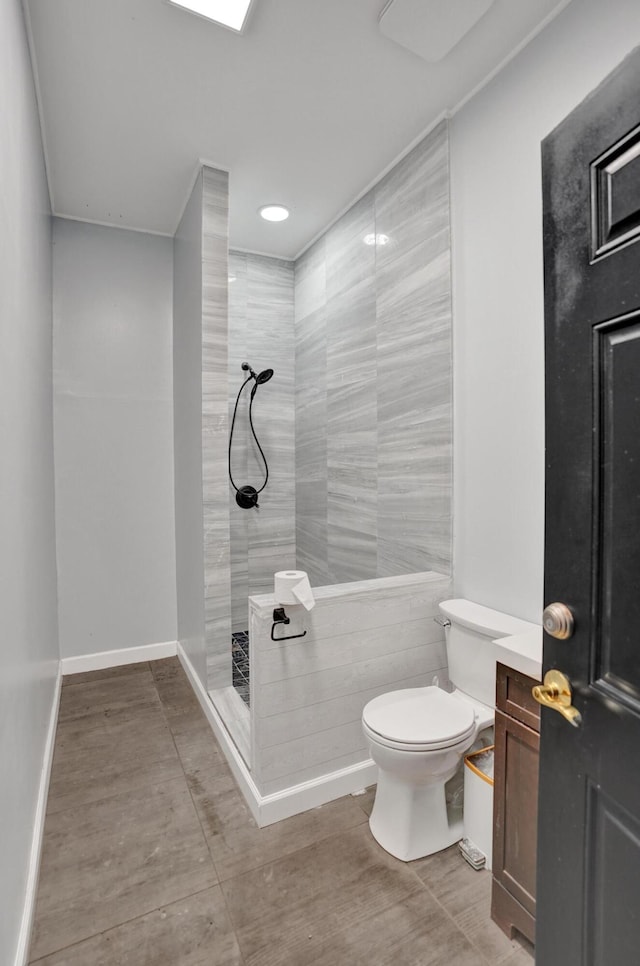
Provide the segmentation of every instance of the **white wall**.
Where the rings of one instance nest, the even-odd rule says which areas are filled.
[[[13,964],[19,939],[37,799],[58,664],[55,551],[51,353],[51,255],[49,203],[40,134],[21,4],[16,0],[0,3],[0,329],[0,597],[2,638],[0,660],[0,963]]]
[[[454,593],[539,623],[542,603],[544,498],[544,393],[542,236],[540,142],[623,58],[640,39],[640,4],[635,0],[575,0],[485,88],[452,117],[450,129],[454,296]]]
[[[205,643],[202,454],[202,228],[203,181],[200,173],[174,238],[173,341],[175,523],[177,607],[177,629],[178,637],[204,686],[207,678]]]
[[[60,645],[63,657],[166,641],[176,640],[175,548],[173,478],[172,331],[172,239],[57,219],[54,223],[54,384],[56,507]]]

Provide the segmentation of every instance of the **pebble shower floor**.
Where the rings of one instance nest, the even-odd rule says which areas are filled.
[[[232,635],[232,682],[234,687],[247,705],[250,706],[250,670],[249,647],[249,635],[247,630],[242,632],[234,632]]]

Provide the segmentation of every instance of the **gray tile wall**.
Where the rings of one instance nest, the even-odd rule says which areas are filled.
[[[208,688],[213,689],[231,685],[230,529],[227,472],[228,415],[228,176],[226,172],[203,167],[202,278],[202,479],[204,543],[205,625]]]
[[[240,365],[247,360],[257,373],[268,368],[274,369],[273,379],[258,388],[253,405],[254,426],[269,465],[269,481],[260,495],[258,510],[244,510],[237,506],[233,489],[229,489],[230,511],[232,620],[233,630],[246,630],[248,626],[248,595],[272,592],[274,572],[295,567],[294,364],[295,360],[294,331],[294,271],[292,262],[231,251],[229,263],[229,397],[229,426],[237,394],[246,376]],[[233,440],[232,473],[237,487],[249,484],[259,489],[265,478],[264,465],[249,430],[248,413],[251,384],[242,393],[238,408]]]
[[[315,585],[432,570],[451,572],[451,400],[452,392],[448,132],[444,121],[298,260],[295,273],[296,533],[297,566],[308,571]],[[387,244],[366,245],[367,236],[387,236]]]

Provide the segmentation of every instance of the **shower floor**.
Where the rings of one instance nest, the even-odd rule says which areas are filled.
[[[250,704],[250,670],[249,647],[249,636],[248,631],[232,633],[232,682],[234,687],[244,702],[249,706]]]

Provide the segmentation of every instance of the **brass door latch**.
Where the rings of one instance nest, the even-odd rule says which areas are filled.
[[[552,708],[562,714],[575,728],[581,724],[581,714],[572,704],[572,694],[570,682],[564,674],[556,669],[551,669],[545,675],[543,684],[533,687],[532,694],[535,700],[541,705]]]

